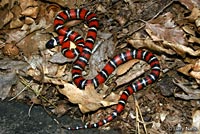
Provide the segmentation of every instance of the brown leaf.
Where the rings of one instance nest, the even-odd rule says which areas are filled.
[[[180,3],[184,5],[190,10],[191,10],[195,7],[197,6],[198,7],[199,6],[200,8],[200,1],[198,0],[179,0]]]
[[[192,71],[200,71],[200,59],[198,59],[195,63],[192,69],[194,70]]]
[[[34,7],[39,5],[38,1],[32,0],[19,0],[20,4],[20,6],[23,11],[29,7]]]
[[[188,42],[192,43],[196,43],[200,44],[200,38],[194,37],[196,36],[191,36],[188,41]]]
[[[62,6],[62,7],[75,8],[76,6],[80,7],[78,6],[83,5],[87,2],[86,1],[80,0],[46,0],[52,3],[55,3]]]
[[[11,30],[13,28],[18,28],[22,26],[23,24],[23,23],[20,19],[16,19],[10,22],[10,26]]]
[[[161,45],[162,44],[158,42],[160,45],[157,44],[150,39],[145,39],[143,40],[139,39],[137,40],[133,39],[129,39],[126,41],[134,47],[138,49],[141,48],[148,48],[150,50],[157,51],[161,53],[166,53],[172,55],[176,53],[172,50],[167,48],[166,48]]]
[[[93,86],[94,85],[90,85],[86,86],[85,90],[81,90],[75,86],[71,84],[67,83],[65,83],[63,89],[59,89],[59,92],[64,95],[68,97],[70,102],[74,103],[79,105],[80,110],[84,113],[97,110],[98,109],[101,107],[104,107],[112,105],[117,104],[119,97],[119,96],[114,94],[110,94],[105,100],[103,97],[104,95],[97,93]]]
[[[17,44],[17,47],[20,48],[20,49],[26,57],[32,56],[34,54],[38,53],[38,49],[43,46],[44,46],[48,39],[48,36],[39,32],[35,32],[31,34],[30,34],[27,36],[21,41]],[[9,36],[15,36],[13,37],[12,37],[13,39],[16,36],[18,36],[13,34]],[[39,23],[35,28],[38,26],[39,28]],[[18,34],[18,32],[16,33],[14,34]],[[20,32],[19,32],[19,34],[22,34]],[[20,35],[18,35],[20,36],[22,35]]]
[[[177,27],[172,19],[172,14],[168,12],[168,13],[165,14],[161,16],[156,19],[146,23],[146,28],[145,28],[147,32],[151,37],[154,41],[166,41],[171,43],[180,44],[187,44],[184,37],[184,33],[183,30],[178,27]]]
[[[65,103],[61,103],[59,104],[58,105],[55,109],[52,110],[53,114],[54,113],[59,117],[60,117],[66,113],[68,109]]]
[[[190,87],[185,85],[181,83],[181,81],[176,79],[176,80],[173,81],[174,83],[175,84],[183,90],[186,94],[182,93],[181,94],[179,93],[174,93],[174,96],[177,97],[181,98],[185,100],[195,100],[196,98],[196,100],[200,99],[200,91],[197,89],[195,90],[191,88]]]
[[[131,60],[127,62],[124,64],[120,65],[117,69],[117,73],[115,74],[120,75],[121,75],[125,73],[135,64],[139,62],[139,60],[138,59],[134,59],[132,60]]]
[[[200,9],[196,8],[193,8],[192,11],[192,13],[190,14],[191,15],[186,18],[188,19],[192,22],[193,22],[199,18],[200,16]]]
[[[200,49],[194,49],[186,45],[189,44],[186,42],[185,35],[184,31],[177,26],[175,24],[171,17],[173,17],[171,13],[166,13],[166,14],[161,16],[156,19],[152,20],[151,21],[146,23],[146,30],[147,32],[151,37],[154,41],[162,41],[164,46],[162,47],[167,48],[169,48],[175,52],[183,57],[187,54],[194,56],[200,56]],[[198,42],[198,40],[195,40],[195,42]],[[185,30],[189,31],[186,29],[185,29]]]
[[[192,71],[190,73],[190,75],[196,79],[200,80],[200,58],[199,61],[198,59],[194,65],[193,64]]]
[[[133,69],[130,70],[127,74],[120,77],[115,81],[117,85],[118,86],[128,83],[133,80],[145,73],[145,71],[146,71],[150,68],[149,65],[146,65],[142,67],[141,68],[141,64],[136,65],[138,64],[136,64],[133,68]],[[144,63],[142,60],[140,63],[142,62]]]
[[[170,43],[166,41],[163,41],[163,45],[164,43],[165,47],[168,47],[175,51],[175,52],[183,57],[185,57],[186,53],[193,56],[200,56],[200,49],[194,50],[192,48],[185,46],[181,44]]]
[[[190,76],[189,71],[192,69],[193,65],[194,64],[188,64],[178,69],[177,71],[187,76]]]
[[[12,85],[16,85],[17,83],[17,77],[15,72],[18,70],[20,70],[26,67],[27,65],[26,63],[22,61],[12,60],[9,58],[4,57],[1,61],[0,59],[0,69],[5,71],[0,71],[0,97],[2,100],[6,98],[7,97],[8,97],[10,90],[12,86]],[[15,90],[17,90],[16,88]]]
[[[0,98],[3,100],[8,97],[9,93],[11,89],[12,85],[16,84],[17,80],[17,78],[15,72],[8,72],[10,73],[5,73],[7,74],[0,73],[0,90],[1,88],[0,93]]]
[[[30,7],[28,8],[21,13],[22,15],[31,17],[32,18],[37,18],[37,16],[39,12],[39,7]]]
[[[200,110],[195,110],[195,112],[193,112],[192,118],[193,122],[192,123],[192,127],[195,133],[196,132],[200,130]]]
[[[14,44],[8,43],[9,44],[5,44],[3,51],[4,54],[10,57],[14,57],[13,58],[19,54],[19,50]]]
[[[185,32],[194,36],[195,36],[195,31],[188,25],[183,26],[182,28]]]
[[[1,17],[0,22],[0,29],[3,28],[4,24],[5,25],[9,22],[14,18],[14,16],[12,12],[7,10],[3,10],[2,12],[1,10],[0,19]]]

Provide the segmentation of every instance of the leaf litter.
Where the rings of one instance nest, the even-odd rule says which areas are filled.
[[[123,113],[114,121],[101,129],[109,129],[111,126],[119,129],[124,133],[132,133],[136,131],[140,133],[176,133],[180,127],[183,133],[193,132],[198,133],[200,129],[199,124],[199,107],[198,100],[200,99],[199,94],[200,73],[199,65],[200,47],[200,3],[198,0],[152,1],[135,1],[129,0],[117,1],[72,1],[50,0],[46,1],[24,0],[13,0],[9,1],[3,0],[0,3],[1,11],[0,30],[1,62],[0,66],[1,74],[0,85],[1,89],[0,94],[1,99],[11,98],[19,100],[25,100],[27,104],[47,106],[52,109],[51,111],[58,116],[66,114],[70,114],[76,117],[77,108],[70,103],[75,103],[79,108],[84,121],[89,122],[95,122],[103,118],[111,112],[117,102],[122,90],[132,81],[148,73],[149,67],[146,63],[136,60],[132,60],[120,66],[105,83],[95,90],[92,85],[89,85],[83,90],[78,89],[73,83],[71,76],[71,72],[73,61],[65,58],[61,54],[61,48],[57,47],[50,50],[46,50],[44,44],[53,36],[58,36],[53,30],[53,19],[57,12],[63,9],[63,6],[71,8],[79,7],[84,7],[93,11],[97,14],[101,26],[98,33],[95,49],[87,67],[83,73],[84,77],[89,78],[93,78],[113,56],[128,49],[144,49],[149,50],[156,54],[160,62],[163,71],[159,81],[134,95],[135,100],[130,97]],[[87,26],[80,21],[67,24],[77,31],[85,37],[87,31]],[[142,114],[137,114],[139,110]],[[134,105],[139,102],[139,105]],[[85,113],[88,113],[86,118]]]

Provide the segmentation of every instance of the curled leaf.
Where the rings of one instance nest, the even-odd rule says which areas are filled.
[[[81,111],[82,112],[84,113],[97,110],[98,109],[101,107],[104,107],[112,105],[117,104],[119,97],[120,96],[113,93],[108,96],[104,99],[104,95],[102,94],[97,93],[93,86],[94,85],[90,85],[86,86],[85,90],[81,90],[75,86],[71,84],[67,83],[65,83],[63,89],[59,89],[59,92],[64,95],[68,97],[70,102],[77,104],[78,104]]]

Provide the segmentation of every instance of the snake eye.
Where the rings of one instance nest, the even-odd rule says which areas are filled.
[[[46,48],[50,49],[56,47],[59,43],[59,39],[60,38],[56,37],[51,39],[46,43]]]
[[[55,45],[55,39],[50,39],[46,44],[46,48],[49,49],[54,48],[55,47],[54,43]]]

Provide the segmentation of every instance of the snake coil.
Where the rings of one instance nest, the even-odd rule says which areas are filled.
[[[72,77],[74,82],[80,89],[84,89],[87,84],[94,84],[95,89],[100,84],[104,83],[111,73],[120,65],[132,59],[139,59],[145,61],[149,64],[151,68],[151,72],[145,77],[130,84],[123,92],[118,102],[116,109],[106,118],[96,123],[92,124],[88,124],[84,126],[78,126],[74,128],[68,128],[68,130],[74,130],[90,128],[96,128],[101,126],[111,121],[115,118],[124,110],[126,102],[129,96],[148,85],[153,83],[158,79],[160,72],[160,67],[158,59],[150,52],[141,50],[133,50],[127,51],[116,56],[108,62],[105,66],[97,75],[97,76],[92,79],[86,79],[82,76],[82,72],[87,64],[90,58],[97,34],[97,30],[99,25],[97,18],[95,14],[87,10],[82,8],[83,9],[75,9],[65,10],[58,13],[54,21],[55,30],[59,36],[51,39],[47,43],[45,48],[53,48],[58,45],[62,45],[62,54],[69,58],[74,58],[78,56],[73,65],[72,72]],[[75,20],[73,19],[78,19],[86,21],[88,28],[88,32],[85,40],[77,33],[64,26],[65,22],[71,20]],[[70,49],[70,40],[76,44],[76,49]]]

